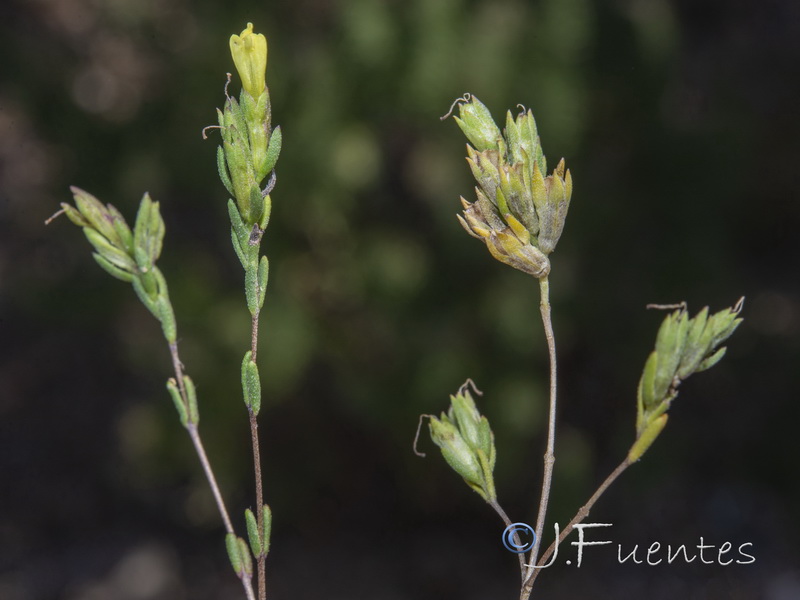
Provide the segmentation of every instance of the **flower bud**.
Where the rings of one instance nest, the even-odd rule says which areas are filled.
[[[450,421],[446,415],[442,414],[441,419],[430,417],[429,428],[432,440],[440,449],[447,463],[474,489],[482,489],[484,481],[481,467],[479,461],[454,424]]]
[[[265,88],[265,74],[267,63],[267,40],[263,34],[253,34],[253,23],[248,23],[246,29],[238,36],[234,34],[230,38],[230,50],[238,73],[241,79],[244,90],[254,99],[258,99],[261,95]]]
[[[467,94],[464,101],[459,104],[459,117],[453,117],[468,139],[478,151],[490,150],[497,150],[502,139],[502,135],[487,107],[474,96]]]
[[[570,171],[565,169],[565,164],[563,158],[552,174],[544,178],[538,168],[532,169],[532,192],[533,202],[539,221],[538,245],[542,252],[549,254],[553,251],[562,233],[572,194],[572,180]]]
[[[450,396],[451,404],[447,414],[442,414],[440,419],[431,416],[429,426],[432,439],[440,449],[446,461],[465,481],[473,489],[489,502],[496,498],[493,475],[496,458],[494,439],[488,420],[478,412],[476,405],[467,387],[469,381],[459,389],[456,395]]]

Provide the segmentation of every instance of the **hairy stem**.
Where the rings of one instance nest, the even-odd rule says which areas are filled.
[[[540,310],[548,349],[550,369],[549,410],[547,444],[544,457],[543,480],[542,489],[535,529],[536,537],[528,562],[529,566],[525,580],[531,581],[534,570],[532,566],[536,563],[544,528],[553,474],[556,418],[557,398],[557,364],[554,333],[553,332],[549,299],[549,283],[547,275],[539,279],[540,289]]]
[[[558,538],[546,550],[537,564],[538,567],[542,567],[554,552],[556,548],[572,531],[575,527],[588,517],[590,511],[596,502],[614,481],[632,464],[627,457],[626,457],[601,484],[586,503],[581,507],[573,518],[560,534]],[[530,595],[533,584],[541,569],[535,569],[523,586],[523,592],[521,599],[526,600]]]
[[[264,532],[263,497],[263,485],[257,416],[250,408],[249,417],[252,449],[253,453],[255,485],[256,491],[256,515],[259,532]],[[266,576],[265,565],[266,555],[263,551],[256,557],[257,563],[258,590],[259,600],[266,600]],[[252,359],[255,363],[257,357],[258,331],[260,308],[252,315],[251,328],[251,353]],[[254,286],[258,287],[258,281],[256,277]],[[255,295],[258,296],[258,288]]]

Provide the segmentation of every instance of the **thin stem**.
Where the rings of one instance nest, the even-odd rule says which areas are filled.
[[[264,532],[263,497],[263,485],[257,417],[253,411],[249,408],[249,418],[254,467],[254,471],[256,494],[256,515],[259,532]],[[259,600],[266,600],[266,577],[265,564],[266,556],[263,551],[256,557],[257,563],[258,590]],[[251,326],[251,353],[252,361],[255,362],[257,357],[258,331],[260,308],[252,315]],[[258,278],[255,278],[256,296],[259,297]]]
[[[187,423],[186,428],[189,434],[203,468],[210,487],[214,496],[227,533],[235,533],[217,482],[203,446],[196,423]],[[188,407],[188,400],[185,389],[183,369],[183,365],[179,357],[176,343],[170,343],[169,346],[176,377],[184,404]]]
[[[223,521],[226,533],[236,535],[217,481],[210,464],[196,423],[187,423],[185,427],[189,435],[204,471],[206,478],[216,502],[218,510]],[[185,388],[183,366],[178,354],[177,343],[171,342],[169,347],[173,365],[181,396],[185,406],[188,407],[189,403]],[[245,576],[239,576],[248,600],[256,600],[250,578]]]
[[[244,579],[242,579],[243,584],[247,599],[248,600],[256,600],[256,597],[252,587],[252,584],[250,578],[247,578],[246,584]]]
[[[256,504],[257,508],[256,513],[259,532],[264,532],[263,515],[263,485],[261,468],[260,447],[258,433],[258,429],[257,416],[251,411],[249,411],[250,428],[253,452],[255,482],[256,490]],[[257,557],[258,587],[260,600],[266,599],[266,582],[265,563],[266,555],[262,552]]]
[[[251,325],[251,346],[252,360],[255,362],[257,358],[258,334],[259,321],[260,309],[252,316]]]
[[[183,363],[181,362],[178,354],[177,343],[173,342],[169,343],[169,347],[173,365],[181,396],[186,406],[188,406],[188,401],[185,389],[183,370]]]
[[[496,511],[503,521],[507,528],[511,526],[512,522],[505,512],[495,499],[489,502],[490,506]],[[525,571],[524,553],[518,553],[521,576],[524,583]],[[520,541],[518,536],[515,532],[514,537],[514,542],[519,546]]]
[[[627,457],[626,457],[601,484],[590,498],[580,509],[554,542],[548,547],[537,564],[538,567],[542,567],[550,557],[560,543],[571,533],[575,526],[581,523],[589,514],[595,503],[615,480],[632,464]],[[533,584],[541,569],[535,569],[524,585],[521,600],[526,600],[530,595]]]
[[[217,482],[208,459],[197,428],[197,424],[189,423],[186,427],[199,458],[215,499],[227,533],[235,533]]]
[[[544,458],[543,479],[542,490],[535,529],[536,537],[529,559],[528,564],[535,565],[543,533],[553,474],[556,418],[557,398],[557,364],[554,333],[553,332],[549,299],[549,283],[547,275],[539,279],[540,289],[540,310],[549,353],[550,371],[549,414],[547,444]],[[535,569],[530,565],[526,578],[530,580]]]

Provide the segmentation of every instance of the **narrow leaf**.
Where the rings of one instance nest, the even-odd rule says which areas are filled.
[[[188,404],[188,421],[196,426],[199,422],[199,413],[197,400],[196,387],[192,380],[188,375],[184,375],[183,377],[185,389],[186,389]]]
[[[102,268],[112,276],[118,279],[129,283],[132,282],[135,277],[132,273],[119,268],[106,259],[101,255],[97,253],[93,253],[92,256],[99,265]]]
[[[250,544],[250,547],[254,556],[259,557],[262,552],[262,546],[256,517],[250,509],[246,509],[245,512],[246,527]]]
[[[185,427],[188,422],[188,415],[186,407],[180,394],[180,392],[175,379],[170,377],[167,382],[167,389],[178,412],[181,424]]]
[[[643,433],[640,435],[629,451],[628,456],[628,460],[632,463],[638,461],[641,457],[649,448],[663,430],[667,422],[668,418],[668,414],[663,414],[650,423]]]
[[[225,541],[226,547],[230,561],[234,571],[238,577],[243,571],[243,562],[237,537],[234,533],[227,533]]]

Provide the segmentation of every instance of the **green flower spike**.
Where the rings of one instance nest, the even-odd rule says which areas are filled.
[[[266,228],[271,210],[271,200],[269,194],[274,184],[274,168],[280,152],[282,139],[280,127],[271,128],[271,107],[268,88],[265,82],[265,74],[267,63],[267,41],[264,34],[254,34],[252,22],[240,35],[232,35],[230,39],[231,54],[242,82],[242,91],[239,98],[227,97],[224,110],[218,110],[218,119],[223,141],[217,152],[217,166],[222,183],[234,199],[244,231],[235,233],[240,248],[248,243],[249,236],[255,231],[262,231]],[[263,189],[264,181],[272,172],[273,176]]]

